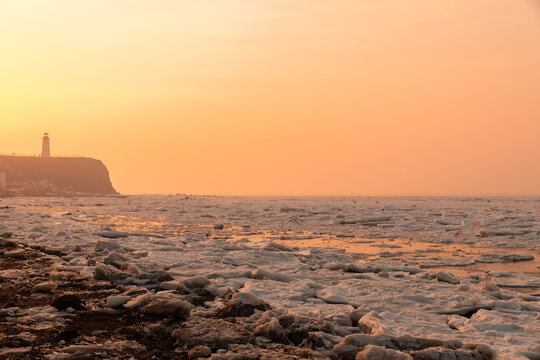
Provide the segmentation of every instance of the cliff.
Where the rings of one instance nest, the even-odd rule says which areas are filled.
[[[13,156],[0,156],[0,182],[5,176],[5,184],[0,184],[0,195],[45,196],[88,195],[104,195],[117,194],[111,183],[108,170],[101,161],[90,158],[51,157]]]

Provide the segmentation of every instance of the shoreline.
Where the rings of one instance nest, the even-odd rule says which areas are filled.
[[[460,356],[466,359],[529,359],[540,354],[533,335],[540,330],[540,297],[535,293],[522,292],[523,287],[540,288],[540,279],[525,273],[493,270],[459,272],[438,267],[443,260],[436,251],[420,248],[408,251],[405,244],[379,239],[361,245],[391,245],[372,247],[372,258],[335,248],[294,246],[314,239],[303,238],[299,228],[320,234],[323,225],[337,240],[357,239],[338,235],[359,235],[351,232],[401,231],[398,218],[401,210],[393,210],[387,204],[385,227],[364,226],[358,223],[342,225],[331,220],[367,218],[363,215],[345,209],[350,203],[306,203],[301,210],[296,203],[235,202],[230,199],[187,199],[175,201],[160,197],[128,198],[59,198],[47,201],[45,207],[42,199],[15,199],[0,211],[0,233],[14,233],[0,242],[0,274],[1,284],[0,335],[8,345],[1,349],[13,358],[178,358],[211,357],[215,359],[281,358],[286,359],[362,359],[380,353],[389,358],[435,359],[439,356]],[[75,295],[80,303],[71,298],[71,305],[58,309],[53,306],[64,295]],[[273,236],[254,240],[268,224],[274,224]],[[434,212],[421,209],[403,212],[408,219],[412,211],[432,218]],[[429,226],[435,229],[451,226],[431,221]],[[537,221],[527,215],[535,232]],[[479,244],[486,244],[486,238],[478,238]],[[414,265],[411,259],[429,266]],[[463,247],[456,254],[469,252]]]
[[[487,345],[414,337],[398,337],[370,335],[368,329],[351,329],[359,314],[352,312],[349,319],[338,319],[334,322],[314,318],[289,316],[273,311],[269,305],[251,293],[225,293],[221,300],[223,305],[218,311],[210,312],[201,304],[216,297],[217,291],[206,277],[193,277],[179,282],[173,293],[191,296],[191,302],[160,295],[163,291],[170,292],[171,283],[148,283],[143,286],[115,283],[116,279],[109,274],[96,271],[93,277],[82,276],[67,269],[57,269],[58,273],[48,273],[47,268],[54,265],[57,255],[51,255],[49,251],[25,246],[4,238],[0,243],[1,254],[0,271],[14,269],[33,269],[23,278],[11,279],[2,277],[0,301],[8,307],[0,309],[0,324],[2,344],[0,356],[21,359],[86,359],[105,358],[138,359],[193,359],[199,354],[201,358],[224,359],[258,359],[263,357],[286,359],[348,359],[363,351],[367,354],[383,351],[391,355],[412,353],[414,359],[423,358],[430,352],[483,359],[491,359],[494,353]],[[357,341],[356,349],[349,349],[347,342]],[[281,323],[292,322],[287,329]],[[389,349],[381,345],[393,343]],[[157,333],[148,333],[148,327]]]

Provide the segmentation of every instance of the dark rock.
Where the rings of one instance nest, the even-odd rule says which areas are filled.
[[[0,233],[0,238],[5,239],[10,239],[13,235],[13,233],[11,232],[5,232],[1,234]]]
[[[188,294],[184,296],[184,300],[185,300],[196,306],[204,307],[206,302],[208,301],[212,301],[215,297],[212,293],[208,292],[207,293],[201,294],[194,293]],[[206,289],[202,289],[203,291]]]
[[[179,286],[176,292],[180,294],[186,295],[185,299],[191,303],[196,306],[204,306],[205,301],[213,301],[218,293],[217,288],[204,276],[194,276],[196,277],[191,277],[180,282]]]
[[[303,347],[307,347],[313,349],[321,349],[323,348],[328,350],[332,350],[334,346],[339,343],[343,338],[322,332],[310,332],[307,338],[306,337],[300,346]]]
[[[67,330],[63,331],[56,335],[55,340],[58,341],[63,341],[61,340],[67,341],[71,340],[80,336],[80,333],[76,330],[72,330]]]
[[[127,274],[119,270],[113,266],[104,264],[96,264],[94,272],[94,276],[95,280],[105,280],[114,282],[120,280],[127,278]]]
[[[62,311],[70,307],[74,309],[75,310],[87,310],[80,298],[75,295],[67,294],[69,295],[63,295],[57,299],[53,302],[52,306],[56,308],[57,310]]]
[[[104,264],[111,265],[117,268],[121,268],[124,263],[128,260],[127,258],[119,254],[115,251],[111,251],[104,260]]]
[[[448,359],[457,360],[490,360],[494,358],[494,353],[487,345],[472,345],[462,349],[450,349],[441,347],[425,349],[418,351],[414,351],[410,353],[414,360],[444,360]]]
[[[120,249],[120,246],[116,241],[112,240],[99,240],[96,242],[95,251],[111,250],[115,250]]]
[[[183,288],[187,291],[191,292],[195,289],[199,289],[211,285],[210,281],[207,277],[203,276],[195,276],[186,279],[180,282],[180,286]]]
[[[17,259],[25,259],[26,257],[24,250],[25,249],[15,249],[17,250],[5,251],[3,255],[3,256]]]
[[[367,345],[363,350],[356,355],[355,360],[373,360],[377,359],[382,360],[414,360],[410,355],[400,351],[391,349],[388,349],[384,347],[373,345]]]
[[[241,344],[254,343],[255,339],[252,333],[238,325],[221,319],[211,319],[193,316],[187,320],[178,328],[174,330],[171,336],[177,339],[180,344],[191,347],[203,344],[210,347],[215,351],[219,349],[227,348],[231,344]]]
[[[122,295],[124,295],[134,297],[144,294],[146,294],[150,292],[148,289],[141,287],[134,287],[136,288],[131,288],[122,293]]]
[[[148,315],[161,316],[161,317],[172,316],[178,319],[182,320],[186,319],[190,312],[192,307],[188,302],[181,300],[177,299],[159,298],[154,298],[146,305],[141,309],[141,313]]]
[[[125,272],[130,276],[134,278],[142,280],[146,280],[150,283],[157,283],[169,281],[173,280],[172,276],[165,270],[160,266],[154,263],[150,263],[139,266],[130,262],[125,268]]]
[[[93,290],[93,291],[97,290],[101,290],[108,289],[112,288],[114,286],[108,281],[94,281],[96,282],[91,282],[85,285],[88,290]]]
[[[225,303],[229,302],[232,298],[233,296],[236,292],[230,288],[228,288],[228,289],[222,297],[221,300],[224,304]]]
[[[354,309],[356,310],[352,310],[349,314],[349,317],[353,326],[357,326],[358,325],[358,321],[368,312],[362,309]]]
[[[151,272],[149,274],[148,278],[153,282],[162,282],[174,280],[174,279],[166,270],[162,269],[158,269]]]
[[[16,243],[12,241],[4,239],[5,238],[0,238],[0,246],[3,247],[15,247],[16,245]]]
[[[291,344],[290,340],[287,337],[283,328],[279,322],[278,319],[274,318],[267,322],[258,326],[255,330],[255,335],[259,336],[263,336],[275,342],[283,344]]]
[[[46,254],[51,255],[58,256],[62,256],[67,255],[67,252],[66,252],[62,249],[46,247],[42,247],[41,251]]]
[[[207,346],[203,345],[199,345],[191,349],[188,353],[188,357],[190,360],[195,359],[202,358],[206,358],[210,357],[211,353],[211,349]]]
[[[241,292],[234,294],[229,302],[227,302],[225,306],[216,312],[216,316],[223,318],[230,317],[247,316],[251,316],[256,310],[265,311],[270,310],[270,305],[258,298],[254,294],[247,292]]]
[[[279,344],[270,344],[265,346],[264,348],[255,346],[250,344],[233,344],[228,347],[228,351],[224,353],[212,355],[212,360],[259,360],[263,359],[268,360],[272,359],[289,360],[309,359],[314,360],[329,360],[329,357],[311,349],[300,348]]]
[[[312,332],[322,332],[332,334],[335,332],[335,328],[329,323],[321,319],[313,319],[302,317],[296,317],[292,315],[284,315],[279,318],[279,321],[284,330],[287,337],[293,344],[298,345],[302,343]]]
[[[364,351],[366,347],[371,346],[370,350],[360,355],[360,359],[381,358],[378,354],[383,354],[385,356],[393,356],[396,354],[387,350],[396,350],[408,353],[414,360],[491,360],[493,357],[493,351],[486,345],[464,345],[459,341],[446,341],[416,337],[406,335],[398,337],[393,337],[385,335],[374,335],[355,334],[347,336],[339,343],[333,349],[339,360],[353,360],[358,359],[357,354]],[[398,354],[403,359],[411,358],[404,355]]]

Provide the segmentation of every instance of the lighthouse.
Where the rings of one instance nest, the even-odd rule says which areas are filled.
[[[50,147],[48,133],[44,133],[42,145],[42,150],[41,157],[50,157]]]

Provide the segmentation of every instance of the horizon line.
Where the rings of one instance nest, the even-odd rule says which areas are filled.
[[[369,195],[363,194],[323,194],[325,195],[317,194],[282,194],[278,195],[274,194],[211,194],[189,193],[180,192],[174,193],[124,193],[120,192],[119,195],[136,195],[147,196],[170,195],[201,196],[199,197],[441,197],[439,198],[448,197],[474,198],[478,197],[503,198],[512,198],[510,197],[521,198],[540,197],[540,193],[536,194],[448,194],[444,195],[440,194],[373,194]]]

